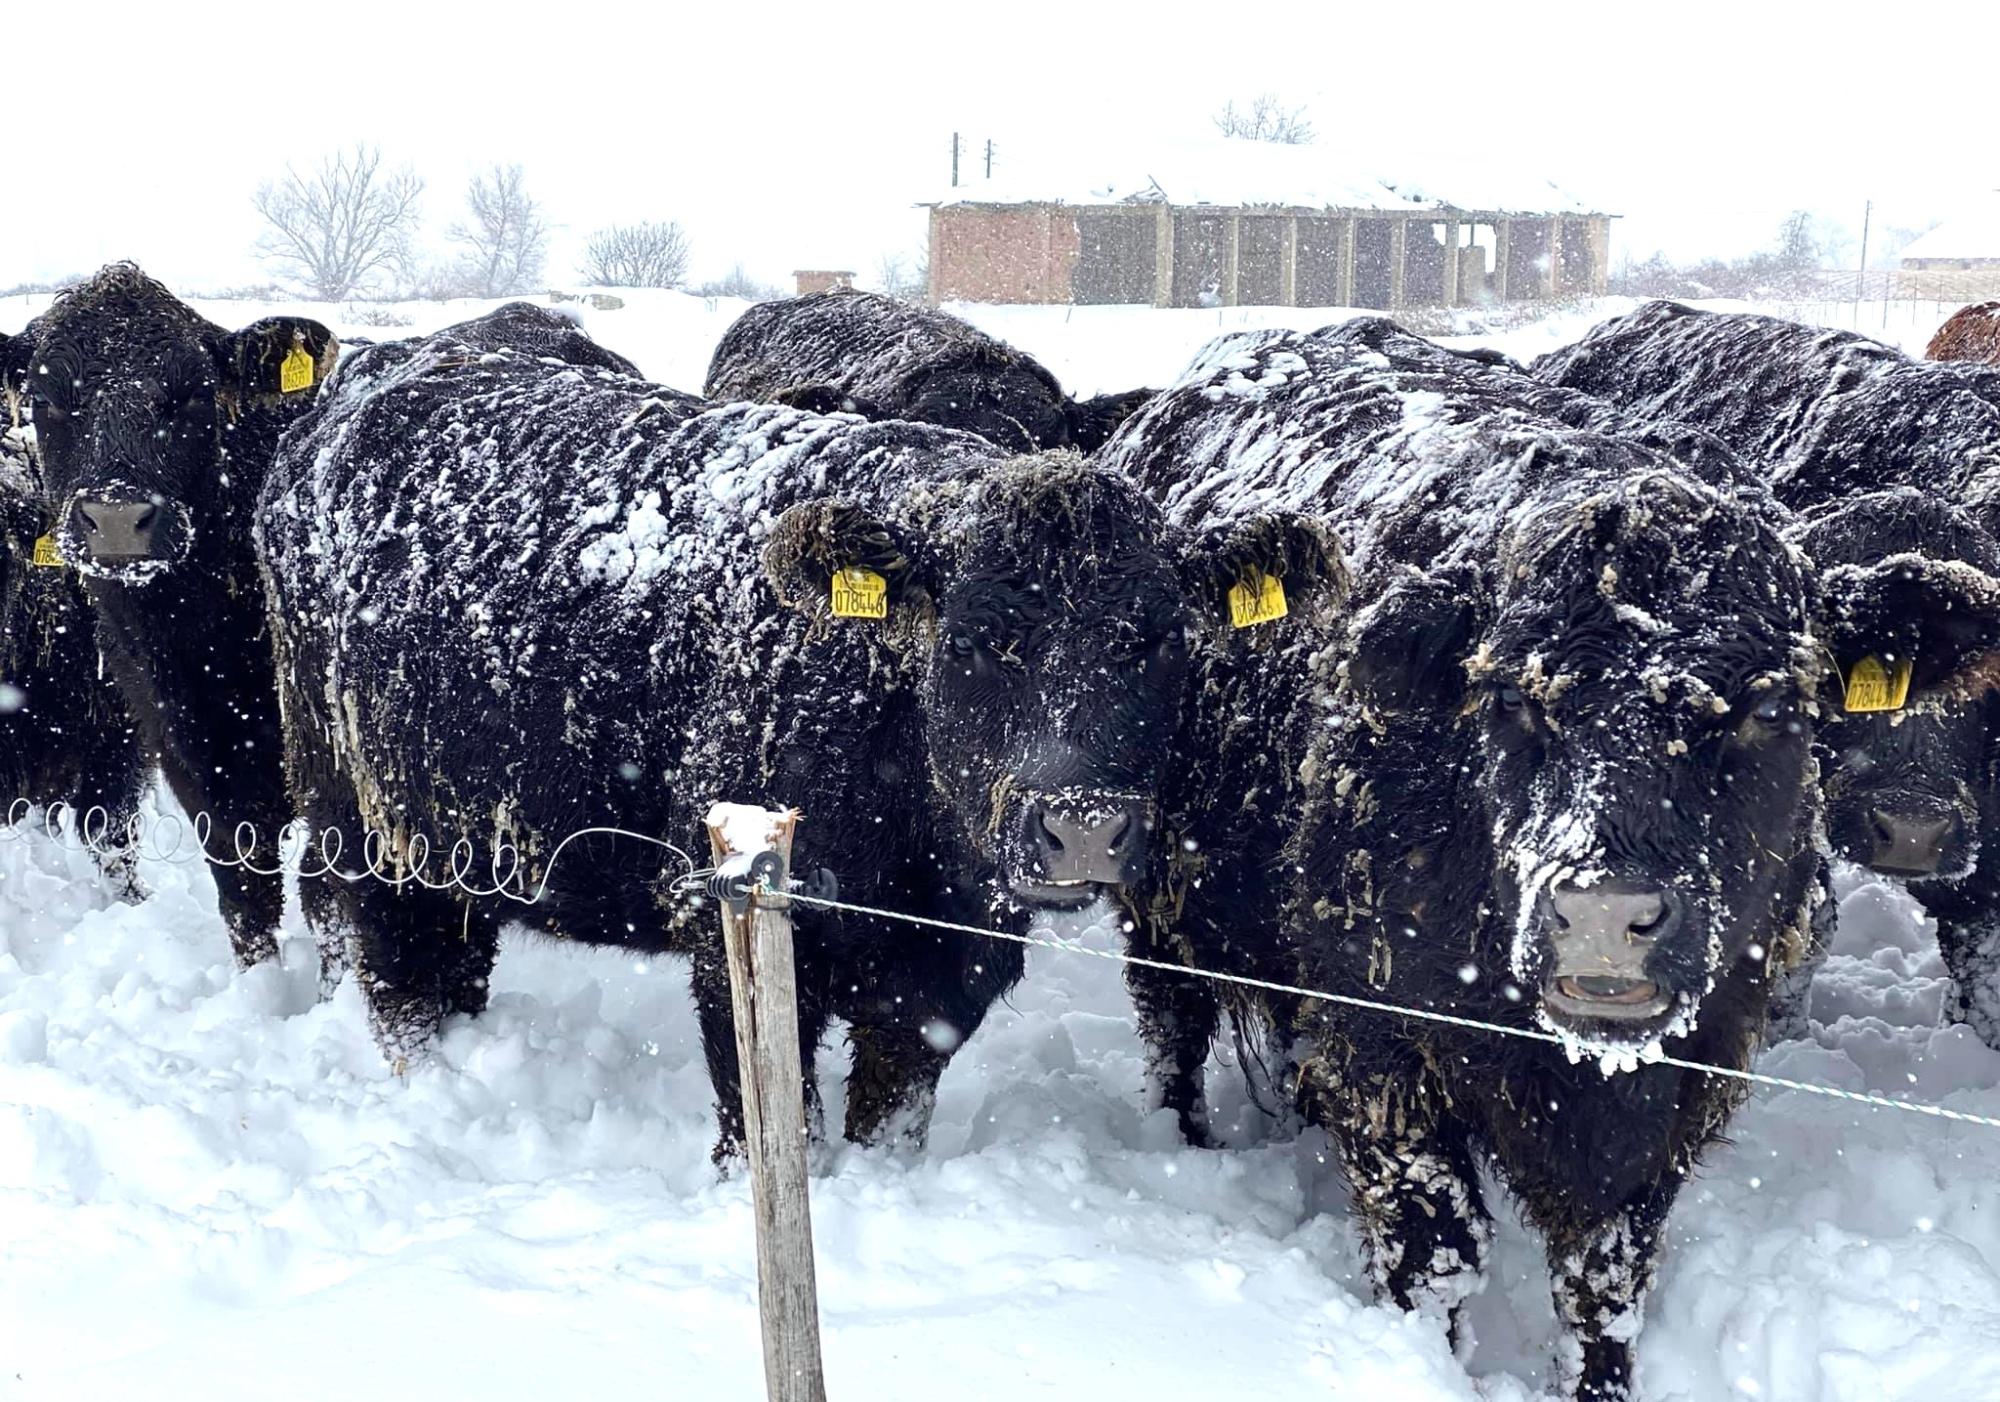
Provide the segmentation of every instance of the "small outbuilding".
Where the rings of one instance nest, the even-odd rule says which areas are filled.
[[[838,289],[847,289],[853,286],[855,274],[852,270],[802,269],[794,271],[796,293],[801,296]]]
[[[1349,306],[1387,310],[1603,294],[1608,276],[1610,215],[1544,181],[1507,179],[1482,166],[1424,174],[1372,176],[1324,145],[1287,146],[1219,138],[1083,169],[1072,156],[1035,172],[960,187],[928,204],[930,300],[1029,303],[1123,303],[1173,307],[1253,305]]]
[[[1923,272],[2000,272],[2000,189],[1977,200],[1904,247],[1898,257],[1902,269]]]

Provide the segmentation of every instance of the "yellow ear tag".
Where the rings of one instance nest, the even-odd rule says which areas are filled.
[[[279,373],[280,393],[288,394],[309,388],[314,384],[315,366],[313,358],[304,348],[294,346],[281,363]]]
[[[1913,659],[1901,658],[1888,667],[1875,656],[1866,656],[1856,663],[1845,679],[1845,710],[1850,713],[1900,710],[1905,705],[1911,683]]]
[[[1231,620],[1234,627],[1240,629],[1287,616],[1288,607],[1281,580],[1275,576],[1259,573],[1231,587],[1227,596]]]
[[[63,568],[65,563],[60,554],[55,540],[52,534],[44,534],[35,540],[31,557],[31,565],[48,568]]]
[[[836,617],[882,619],[886,617],[887,607],[886,597],[887,587],[884,577],[871,570],[861,567],[843,567],[833,573],[831,589],[832,609]]]

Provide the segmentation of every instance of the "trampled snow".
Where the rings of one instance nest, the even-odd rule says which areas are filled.
[[[148,861],[149,904],[117,905],[87,856],[20,829],[0,843],[0,1399],[228,1399],[761,1397],[748,1183],[718,1179],[707,1158],[715,1127],[683,967],[508,935],[486,1014],[450,1025],[439,1061],[399,1081],[380,1061],[353,987],[314,1007],[309,952],[293,909],[296,969],[235,973],[203,868]],[[1261,1120],[1225,1048],[1209,1080],[1226,1150],[1182,1148],[1170,1115],[1144,1110],[1143,1059],[1115,965],[1032,949],[1026,981],[961,1050],[943,1080],[930,1145],[920,1153],[828,1145],[816,1155],[813,1208],[830,1393],[884,1399],[1339,1397],[1526,1401],[1550,1386],[1554,1322],[1532,1237],[1503,1213],[1491,1279],[1469,1306],[1470,1352],[1456,1360],[1440,1326],[1373,1303],[1339,1183],[1314,1132],[1290,1139]],[[1647,1399],[1984,1399],[2000,1389],[2000,1131],[1760,1089],[1680,1201],[1638,1349]],[[1950,991],[1916,903],[1896,887],[1845,872],[1837,948],[1815,984],[1812,1036],[1774,1047],[1759,1064],[1771,1074],[2000,1115],[2000,1057],[1941,1020]],[[982,308],[974,319],[1044,358],[1080,394],[1166,379],[1219,329],[1325,321],[1312,311]],[[693,388],[733,308],[669,294],[636,294],[623,310],[583,312],[593,334],[671,384]],[[1481,340],[1522,356],[1558,344],[1626,304],[1604,304]],[[828,1122],[840,1123],[840,1056],[821,1054]],[[235,327],[268,308],[207,302],[204,313]],[[406,308],[421,330],[482,308]],[[0,326],[13,330],[34,308],[7,300]],[[1100,919],[1083,938],[1108,947],[1116,934]]]

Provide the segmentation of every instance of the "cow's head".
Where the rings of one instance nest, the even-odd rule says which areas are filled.
[[[1534,1002],[1543,1025],[1594,1043],[1636,1047],[1691,1026],[1710,987],[1737,963],[1793,954],[1799,864],[1809,862],[1817,799],[1810,745],[1810,708],[1818,676],[1813,650],[1811,578],[1768,502],[1740,500],[1672,472],[1648,467],[1582,496],[1562,495],[1518,516],[1490,567],[1433,573],[1406,571],[1358,618],[1347,674],[1365,704],[1380,712],[1427,710],[1469,773],[1479,812],[1465,815],[1494,923],[1482,967]]]
[[[301,402],[331,367],[337,348],[332,332],[318,322],[288,317],[267,318],[233,334],[216,328],[130,264],[118,264],[68,292],[0,350],[0,372],[32,416],[62,556],[88,575],[141,584],[185,558],[201,532],[234,529],[223,521],[246,516],[277,426],[269,411],[276,405]]]
[[[1028,453],[1068,446],[1071,441],[1067,401],[1052,375],[1037,363],[997,347],[976,345],[931,367],[906,386],[899,416],[974,433],[1014,453]]]
[[[1021,906],[1063,908],[1083,905],[1137,878],[1153,848],[1161,791],[1203,629],[1229,626],[1226,598],[1231,581],[1260,573],[1282,577],[1293,610],[1316,606],[1341,584],[1337,547],[1307,523],[1269,517],[1241,523],[1224,539],[1182,537],[1131,482],[1064,453],[1020,460],[928,495],[891,520],[844,504],[811,502],[787,512],[772,535],[784,548],[766,554],[780,595],[823,610],[833,568],[858,564],[887,583],[888,628],[901,609],[921,624],[902,633],[916,694],[930,783],[960,837],[993,871],[1004,899]]]
[[[1930,495],[1905,488],[1856,497],[1811,514],[1793,536],[1821,573],[1823,601],[1819,632],[1831,673],[1817,730],[1828,804],[1828,832],[1836,853],[1884,874],[1911,879],[1958,879],[1970,873],[1978,853],[1980,804],[1988,756],[1988,691],[2000,661],[2000,546],[1970,515]],[[1878,665],[1891,675],[1905,663],[1909,672],[1908,695],[1867,698],[1847,686],[1857,669]]]

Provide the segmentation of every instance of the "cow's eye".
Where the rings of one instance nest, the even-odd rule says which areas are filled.
[[[1785,697],[1774,695],[1763,700],[1753,711],[1754,718],[1765,724],[1775,726],[1783,720],[1787,709]]]
[[[949,640],[953,652],[962,657],[971,656],[976,650],[977,646],[976,639],[970,634],[962,631],[951,633]]]
[[[1526,698],[1520,688],[1512,685],[1503,685],[1496,690],[1496,701],[1501,710],[1508,713],[1517,713],[1525,706]]]

